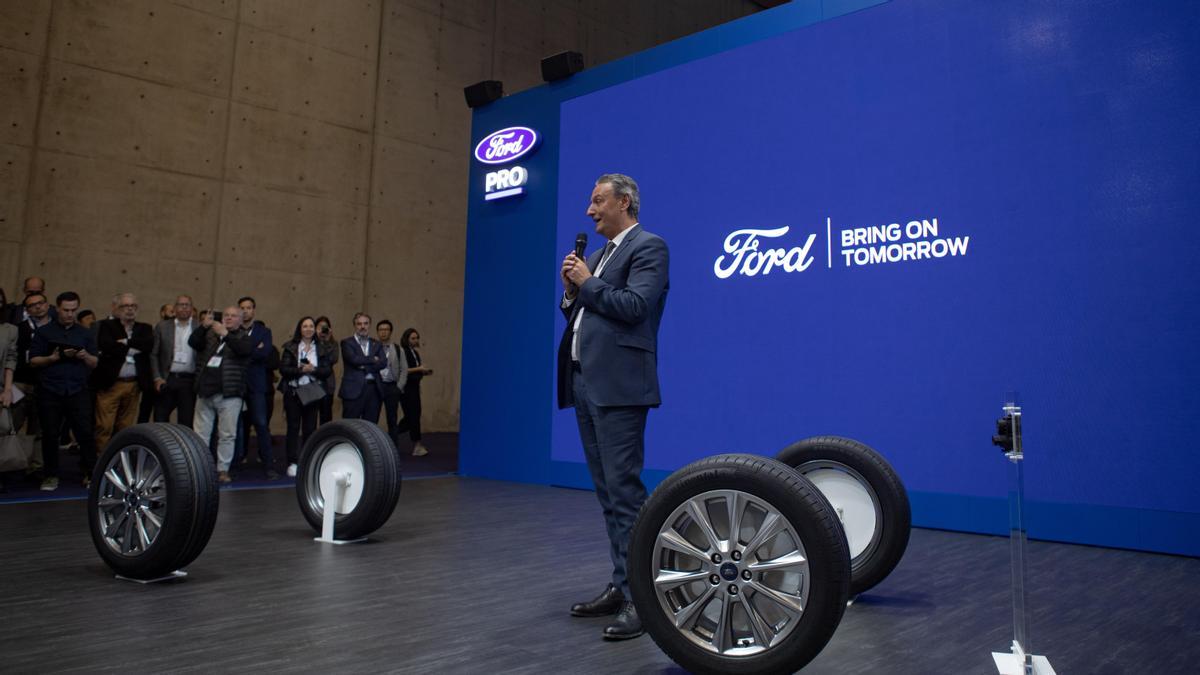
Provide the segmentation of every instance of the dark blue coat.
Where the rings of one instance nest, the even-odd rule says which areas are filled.
[[[364,355],[355,335],[340,340],[343,366],[343,373],[339,395],[343,399],[358,399],[362,394],[365,386],[375,386],[382,396],[381,380],[379,374],[387,365],[387,356],[382,343],[373,338],[369,338],[368,352]],[[369,373],[374,378],[371,382],[365,378]]]
[[[657,334],[669,288],[668,278],[669,254],[664,239],[642,229],[639,225],[632,228],[615,250],[599,276],[593,276],[583,283],[573,304],[563,310],[567,318],[566,330],[560,343],[558,389],[559,408],[574,405],[570,382],[570,349],[574,316],[580,306],[586,309],[581,322],[579,352],[582,377],[590,397],[598,406],[659,406],[661,401],[657,369]],[[597,267],[603,248],[589,256],[587,263],[591,271]]]
[[[271,390],[267,374],[266,364],[271,352],[274,350],[272,334],[269,328],[260,321],[255,321],[248,334],[253,345],[246,371],[246,385],[248,393],[265,393]]]

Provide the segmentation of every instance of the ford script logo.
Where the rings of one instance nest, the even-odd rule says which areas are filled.
[[[534,130],[527,127],[516,126],[503,129],[492,133],[480,141],[475,148],[474,155],[477,160],[485,164],[492,165],[506,163],[517,159],[532,151],[540,139],[538,135]]]

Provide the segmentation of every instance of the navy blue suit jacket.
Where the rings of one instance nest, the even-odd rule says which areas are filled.
[[[343,399],[356,399],[362,396],[364,386],[375,386],[382,396],[382,388],[379,373],[388,365],[387,356],[382,343],[373,338],[369,338],[368,354],[364,354],[355,335],[340,340],[342,358],[344,369],[339,395]],[[365,380],[368,373],[374,377],[373,381]]]
[[[270,352],[274,350],[272,333],[262,321],[255,321],[249,334],[253,346],[246,371],[247,391],[251,393],[263,393],[271,391],[271,386],[268,380],[266,364]]]
[[[592,402],[600,406],[659,406],[661,401],[657,369],[657,335],[669,288],[669,253],[665,240],[637,226],[631,228],[606,264],[601,275],[591,277],[582,284],[572,306],[562,309],[567,318],[567,327],[560,343],[558,363],[558,401],[560,409],[574,405],[571,383],[571,353],[572,326],[579,307],[586,308],[580,327],[579,348],[581,375]],[[602,253],[600,249],[587,258],[588,269],[595,270]]]

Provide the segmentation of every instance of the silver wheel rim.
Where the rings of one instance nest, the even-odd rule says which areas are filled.
[[[105,468],[98,487],[97,507],[98,511],[97,526],[102,539],[111,550],[126,557],[136,557],[146,552],[158,538],[164,522],[168,498],[162,466],[157,457],[147,448],[138,444],[123,448],[114,454]]]
[[[361,499],[365,480],[365,464],[361,452],[357,446],[343,439],[335,439],[318,447],[312,454],[306,467],[305,478],[306,501],[315,513],[323,514],[326,502],[325,494],[332,496],[335,492],[335,472],[346,471],[351,472],[352,478],[341,503],[341,508],[335,509],[335,513],[344,515],[353,511]]]
[[[882,534],[883,515],[878,496],[870,484],[861,473],[842,463],[829,460],[818,460],[802,464],[798,470],[817,487],[831,504],[838,516],[846,536],[851,558],[851,567],[856,568],[873,555],[879,545]]]
[[[656,538],[651,574],[658,603],[670,622],[691,642],[709,652],[731,657],[754,656],[779,645],[795,629],[808,603],[810,579],[807,555],[795,527],[774,505],[750,493],[734,490],[714,490],[692,497],[675,509],[663,524]]]

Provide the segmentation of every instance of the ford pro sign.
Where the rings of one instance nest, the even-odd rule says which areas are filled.
[[[483,164],[496,165],[513,161],[531,152],[536,146],[540,139],[539,135],[531,128],[519,126],[515,126],[495,131],[484,138],[475,146],[474,157]]]

